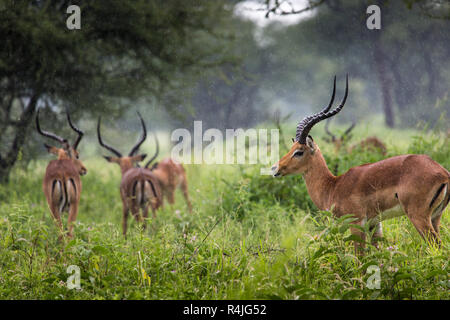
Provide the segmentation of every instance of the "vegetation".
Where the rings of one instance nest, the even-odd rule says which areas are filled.
[[[37,107],[43,107],[43,125],[52,124],[52,128],[63,129],[65,107],[71,111],[76,122],[105,114],[123,128],[132,128],[127,119],[138,109],[161,130],[176,127],[192,128],[193,120],[202,120],[205,128],[233,128],[254,126],[271,117],[276,109],[299,118],[319,109],[329,97],[330,83],[334,73],[341,79],[349,72],[351,111],[342,115],[338,121],[368,120],[375,114],[382,114],[388,126],[414,127],[420,120],[434,125],[443,111],[450,110],[448,97],[450,41],[447,18],[435,18],[442,12],[447,17],[448,7],[443,0],[413,0],[397,1],[311,0],[307,16],[290,25],[271,20],[276,14],[273,5],[286,4],[290,1],[227,1],[146,0],[132,1],[112,0],[106,5],[97,1],[76,1],[44,0],[22,1],[0,0],[0,37],[3,41],[0,51],[0,182],[6,182],[17,159],[35,159],[39,151],[32,121]],[[259,2],[261,18],[268,11],[271,23],[261,27],[245,18],[248,2]],[[376,3],[382,8],[382,31],[366,29],[367,7]],[[69,31],[66,27],[68,4],[80,5],[82,29]]]
[[[385,142],[390,156],[407,153],[426,153],[449,170],[450,166],[449,96],[450,60],[449,6],[442,0],[365,1],[343,0],[303,0],[307,14],[284,7],[297,1],[247,0],[165,0],[108,1],[0,0],[0,205],[0,299],[416,299],[449,299],[449,208],[441,220],[442,249],[427,246],[406,217],[384,222],[385,238],[379,251],[369,244],[365,256],[355,256],[349,229],[352,217],[333,218],[329,212],[319,212],[310,199],[300,175],[276,179],[260,174],[260,165],[186,165],[194,211],[190,215],[180,194],[174,207],[167,205],[144,231],[133,221],[124,240],[121,230],[122,205],[119,195],[120,169],[101,158],[96,137],[97,116],[103,116],[103,135],[122,148],[130,144],[130,136],[141,130],[136,124],[136,110],[141,112],[150,130],[166,135],[175,128],[191,129],[195,120],[201,120],[204,132],[208,128],[229,129],[274,126],[270,119],[284,132],[292,132],[296,123],[282,124],[291,115],[296,120],[321,108],[329,99],[333,75],[341,82],[347,72],[351,78],[347,108],[332,126],[339,134],[339,123],[357,121],[349,146],[373,134]],[[50,155],[43,156],[42,140],[33,127],[37,108],[42,108],[42,127],[70,140],[73,133],[67,125],[65,109],[84,133],[80,156],[89,171],[82,179],[83,187],[74,238],[61,244],[42,191],[42,180]],[[355,148],[351,153],[324,142],[322,123],[313,131],[330,169],[342,173],[354,166],[383,159],[380,153]],[[264,26],[247,19],[245,5],[260,5],[262,16],[302,16],[294,25],[275,19]],[[381,6],[382,30],[368,30],[366,9],[371,3]],[[82,29],[70,30],[66,27],[68,5],[80,6]],[[81,270],[81,289],[68,289],[69,267],[75,265]],[[370,289],[371,266],[379,268],[381,279],[380,289]],[[161,154],[168,155],[171,147],[165,138]],[[290,145],[290,139],[283,137],[280,154]]]
[[[443,215],[441,233],[444,246],[440,249],[427,246],[405,216],[383,222],[385,239],[380,250],[368,245],[365,256],[355,256],[349,229],[350,217],[335,219],[327,212],[318,212],[310,200],[301,177],[295,176],[278,179],[259,175],[259,166],[203,165],[187,165],[190,193],[195,209],[190,215],[179,193],[174,207],[166,206],[144,233],[133,221],[126,241],[121,234],[121,203],[118,189],[120,174],[118,167],[106,165],[99,156],[84,160],[89,172],[82,178],[83,190],[74,238],[62,244],[57,241],[58,235],[45,201],[41,187],[46,160],[31,161],[26,170],[16,167],[9,183],[0,187],[0,299],[448,299],[450,286],[449,247],[449,207]],[[386,142],[390,155],[412,152],[429,154],[446,168],[450,168],[450,144],[447,138],[437,133],[429,134],[411,131],[389,130],[380,127],[378,136]],[[338,161],[343,172],[352,166],[377,159],[379,155],[357,150],[350,155],[336,155],[332,145],[326,144],[318,134],[316,138],[330,165]],[[67,267],[77,265],[81,271],[81,290],[67,288]],[[370,289],[367,284],[372,273],[367,270],[369,266],[380,267],[381,289]],[[353,136],[361,138],[374,132],[365,132],[357,127]],[[284,132],[293,131],[291,124]]]
[[[189,83],[192,76],[205,68],[210,69],[226,60],[220,53],[223,39],[227,39],[227,31],[215,33],[222,23],[221,17],[228,18],[230,13],[224,9],[221,1],[185,1],[175,0],[160,2],[111,0],[106,5],[97,1],[22,1],[0,0],[0,37],[3,43],[0,49],[0,152],[0,184],[7,181],[11,170],[21,153],[27,155],[27,159],[35,158],[36,150],[29,133],[37,107],[45,107],[54,126],[61,122],[54,121],[57,114],[66,109],[72,110],[75,121],[83,116],[103,114],[121,115],[132,102],[141,99],[150,102],[161,96],[167,91],[182,90],[184,82]],[[81,30],[70,30],[66,27],[67,9],[70,4],[78,4],[82,13]],[[174,106],[180,101],[175,99],[173,103],[166,105],[166,110],[175,116]]]

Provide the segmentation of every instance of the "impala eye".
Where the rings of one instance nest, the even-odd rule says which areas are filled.
[[[299,157],[303,156],[304,152],[305,151],[298,150],[296,151],[295,151],[292,157]]]

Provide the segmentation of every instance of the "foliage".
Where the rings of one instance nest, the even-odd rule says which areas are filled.
[[[450,136],[447,135],[443,137],[439,135],[433,134],[425,134],[423,131],[421,135],[413,136],[413,140],[408,150],[409,153],[418,154],[426,154],[446,168],[450,168]]]
[[[74,238],[61,245],[41,189],[41,181],[45,166],[43,161],[33,162],[27,170],[16,168],[9,184],[0,187],[0,299],[9,299],[448,299],[449,283],[449,208],[444,212],[441,224],[441,234],[444,246],[439,250],[428,247],[405,217],[383,222],[384,238],[379,251],[368,243],[365,256],[355,256],[349,229],[352,217],[333,218],[329,212],[319,212],[310,202],[301,177],[275,179],[259,175],[259,168],[248,166],[186,165],[189,181],[189,189],[194,208],[190,215],[180,193],[176,196],[176,204],[158,212],[157,219],[150,221],[148,230],[142,231],[133,220],[127,241],[121,234],[121,206],[118,187],[120,177],[119,168],[106,166],[103,159],[90,159],[85,161],[90,173],[83,177],[83,190]],[[391,153],[432,151],[432,156],[448,168],[448,145],[442,145],[443,137],[417,135],[417,139]],[[75,264],[81,269],[81,290],[67,289],[67,267]],[[358,151],[351,157],[337,156],[344,170],[355,162],[377,156]],[[368,271],[369,266],[379,267],[381,279],[381,289],[371,289],[366,285],[372,273]],[[323,150],[328,146],[321,143]]]
[[[0,36],[2,43],[0,50],[0,150],[0,183],[7,181],[12,167],[16,162],[20,151],[27,160],[36,152],[35,143],[30,137],[30,127],[37,107],[46,107],[46,117],[57,117],[48,113],[62,114],[57,121],[52,121],[53,128],[62,127],[65,107],[73,112],[72,118],[76,120],[84,116],[107,114],[114,116],[120,115],[137,100],[151,101],[190,86],[194,79],[204,68],[211,69],[227,60],[222,47],[229,37],[224,29],[215,32],[232,13],[219,1],[138,1],[126,2],[119,0],[108,1],[107,5],[97,1],[22,1],[0,0]],[[81,30],[69,30],[66,26],[68,4],[80,5],[81,11]],[[172,94],[172,103],[165,102],[164,107],[174,118],[181,114],[175,112],[182,98],[177,94]]]

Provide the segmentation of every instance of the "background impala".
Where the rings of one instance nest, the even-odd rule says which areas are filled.
[[[50,145],[44,144],[48,152],[57,156],[57,160],[51,160],[46,169],[43,184],[43,190],[51,212],[61,232],[60,240],[62,238],[63,226],[61,219],[61,214],[65,211],[69,213],[67,225],[68,229],[68,236],[72,238],[73,232],[73,225],[77,217],[78,209],[82,187],[80,176],[86,174],[87,170],[79,158],[79,154],[77,148],[83,136],[83,132],[73,125],[71,121],[70,115],[67,111],[67,119],[70,126],[78,135],[76,140],[71,146],[67,140],[50,132],[41,130],[39,122],[39,115],[40,109],[38,109],[36,117],[36,128],[39,134],[45,137],[53,139],[62,145],[62,149]]]
[[[168,202],[173,205],[175,201],[175,192],[178,187],[182,192],[188,207],[190,213],[192,210],[192,205],[189,198],[187,176],[184,167],[180,162],[171,158],[166,158],[154,163],[150,168],[150,166],[157,157],[159,153],[159,142],[156,134],[154,134],[156,146],[156,151],[152,158],[147,161],[144,168],[148,169],[157,177],[162,190],[163,196],[167,197]]]
[[[342,147],[347,147],[348,143],[352,136],[351,132],[354,128],[357,122],[353,121],[350,127],[348,127],[340,137],[336,137],[329,129],[329,124],[332,118],[328,118],[325,127],[325,131],[330,138],[325,138],[326,141],[334,144],[337,153]],[[386,155],[387,150],[385,145],[380,139],[375,136],[371,136],[360,141],[348,147],[347,150],[350,154],[355,148],[360,148],[364,150],[373,150],[379,152],[383,155]]]
[[[155,175],[148,170],[134,167],[135,164],[143,160],[147,154],[136,154],[140,146],[145,140],[147,135],[145,124],[140,114],[138,114],[142,127],[142,136],[133,147],[127,156],[124,156],[116,149],[104,143],[101,137],[100,126],[101,118],[98,119],[97,130],[98,141],[101,146],[113,153],[117,157],[103,156],[107,161],[118,164],[121,170],[122,178],[120,185],[120,193],[123,206],[123,215],[122,222],[123,234],[126,238],[127,228],[127,223],[129,212],[131,212],[136,221],[143,224],[144,230],[146,227],[149,208],[151,208],[154,219],[156,216],[156,210],[162,205],[162,199],[161,188],[158,180]]]

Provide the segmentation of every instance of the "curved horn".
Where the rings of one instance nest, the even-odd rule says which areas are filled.
[[[138,111],[137,113],[141,122],[143,132],[142,135],[136,144],[131,150],[129,154],[129,156],[133,156],[139,149],[139,148],[141,145],[145,140],[147,136],[147,133],[145,124],[143,119],[140,113]]]
[[[39,133],[44,136],[55,140],[60,143],[64,145],[65,145],[66,149],[68,146],[68,141],[65,139],[52,133],[45,131],[41,130],[40,124],[39,121],[39,115],[40,109],[37,110],[36,121],[36,128]]]
[[[149,168],[148,167],[152,162],[153,161],[155,160],[159,153],[159,142],[156,134],[154,132],[153,135],[155,139],[156,147],[156,151],[153,157],[146,163],[145,168]]]
[[[118,151],[112,147],[104,143],[102,140],[100,131],[101,117],[98,118],[97,130],[98,140],[100,145],[106,149],[113,153],[118,157],[122,157],[122,154]]]
[[[356,124],[357,123],[353,120],[352,119],[352,123],[351,125],[344,133],[342,137],[347,136],[354,128]]]
[[[77,139],[73,145],[72,147],[76,150],[78,146],[78,145],[82,138],[84,134],[84,132],[77,128],[72,122],[70,117],[70,113],[66,109],[67,119],[68,121],[70,126],[78,135]]]
[[[323,110],[321,111],[324,112],[328,112],[330,109],[334,101],[336,90],[336,74],[334,77],[333,86],[333,90],[331,99],[327,107]]]
[[[327,111],[331,108],[331,104],[326,108],[320,112],[306,118],[301,121],[297,126],[296,139],[299,143],[304,144],[306,143],[306,139],[312,127],[319,122],[335,115],[341,111],[345,104],[348,94],[348,74],[346,80],[346,88],[344,97],[340,105],[332,111]],[[333,100],[334,98],[334,90],[333,92]]]
[[[303,129],[303,127],[299,127],[300,124],[303,123],[307,123],[312,120],[315,116],[321,113],[325,113],[329,111],[334,101],[336,89],[336,74],[334,77],[334,82],[332,96],[330,101],[327,107],[325,108],[320,112],[311,116],[309,116],[305,118],[301,121],[297,127],[296,137],[297,141]]]

